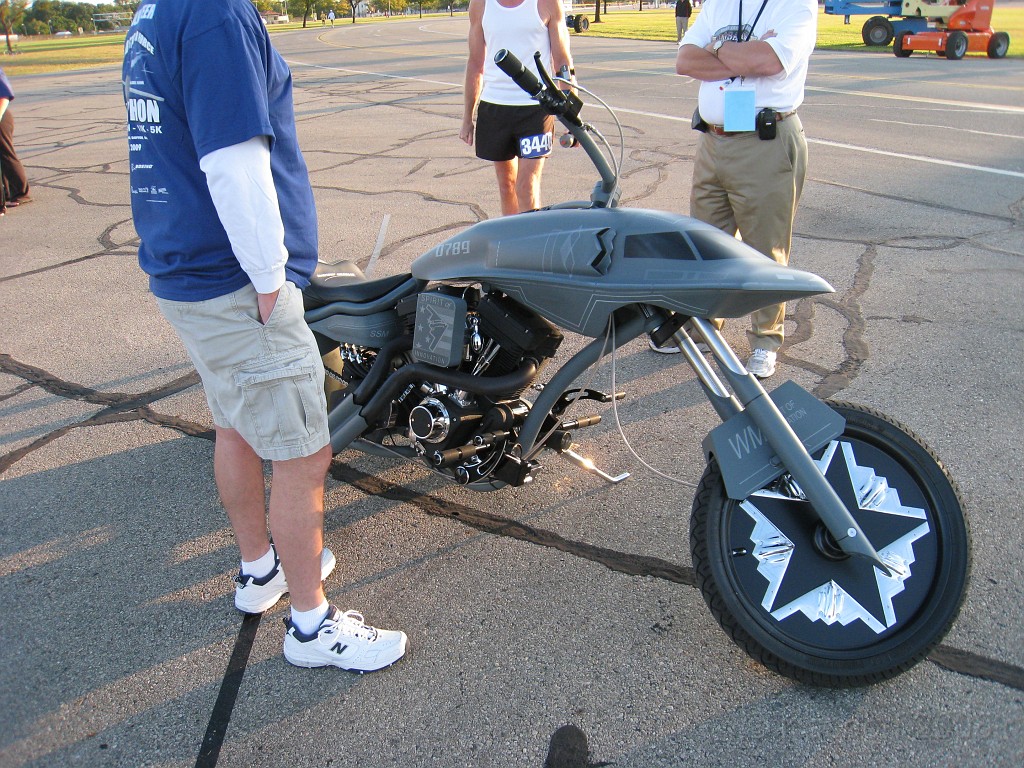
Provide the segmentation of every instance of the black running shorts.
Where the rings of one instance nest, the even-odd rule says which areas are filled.
[[[478,107],[475,140],[476,154],[480,159],[492,161],[506,161],[515,158],[541,158],[550,154],[553,140],[554,117],[548,114],[538,105],[509,106],[480,101]]]

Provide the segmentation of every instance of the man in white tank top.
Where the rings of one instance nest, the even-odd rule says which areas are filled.
[[[470,146],[476,142],[476,156],[495,163],[503,216],[540,208],[540,183],[544,160],[550,153],[553,141],[554,118],[546,114],[541,107],[493,63],[494,54],[504,48],[516,55],[525,66],[537,75],[533,53],[540,51],[544,65],[551,73],[571,77],[574,73],[563,9],[559,0],[470,0],[469,58],[465,75],[464,115],[459,137]]]

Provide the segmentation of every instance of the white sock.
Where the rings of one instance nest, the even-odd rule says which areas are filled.
[[[329,603],[325,598],[322,603],[313,609],[306,611],[298,611],[294,608],[291,608],[291,622],[303,635],[310,635],[316,633],[322,622],[329,612]]]
[[[241,561],[241,572],[245,575],[251,576],[258,579],[267,575],[273,570],[275,562],[275,553],[272,546],[263,556],[254,561],[249,562]]]

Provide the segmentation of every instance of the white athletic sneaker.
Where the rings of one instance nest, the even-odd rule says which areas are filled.
[[[755,349],[748,359],[746,366],[748,371],[757,377],[762,379],[770,377],[775,373],[777,353],[768,350],[760,349]]]
[[[289,589],[285,575],[276,552],[272,545],[274,553],[274,566],[270,573],[259,579],[240,573],[235,577],[235,607],[245,613],[257,614],[262,613],[276,604]],[[321,553],[321,580],[326,579],[336,566],[336,558],[326,546]]]
[[[332,666],[361,673],[375,671],[391,665],[404,656],[407,644],[407,637],[404,632],[378,629],[365,624],[362,615],[354,610],[343,613],[335,606],[331,605],[327,615],[315,634],[308,635],[301,633],[289,620],[285,619],[286,633],[283,649],[286,660],[294,665],[306,668]]]

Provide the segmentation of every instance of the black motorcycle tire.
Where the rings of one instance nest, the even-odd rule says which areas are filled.
[[[887,595],[895,622],[873,630],[866,620],[815,620],[798,610],[778,619],[761,603],[770,599],[768,608],[780,610],[776,603],[791,565],[798,563],[792,578],[810,585],[820,584],[818,595],[832,583],[860,586],[859,594],[872,598],[871,585],[877,583],[880,607],[884,602],[882,585],[872,565],[863,559],[847,557],[822,537],[823,527],[809,516],[792,512],[792,498],[766,497],[762,490],[740,503],[727,497],[718,465],[712,459],[705,471],[694,500],[690,527],[691,551],[698,584],[715,619],[738,646],[766,667],[805,684],[832,687],[852,687],[872,684],[898,675],[921,661],[945,637],[958,613],[969,581],[971,536],[957,487],[932,451],[906,427],[877,411],[853,404],[829,402],[848,422],[838,443],[850,445],[856,466],[869,468],[888,482],[885,499],[894,488],[903,511],[913,508],[913,515],[876,515],[875,520],[896,520],[865,531],[870,538],[875,532],[882,541],[872,540],[881,555],[883,546],[903,540],[883,541],[894,525],[908,526],[922,511],[929,530],[911,543],[910,573],[899,592]],[[785,521],[794,540],[791,558],[802,552],[799,562],[789,558],[778,583],[758,570],[753,533],[756,518],[740,505],[752,501],[767,509],[778,509],[774,522]],[[789,608],[812,595],[815,587],[783,609]],[[824,448],[813,454],[816,461],[825,453]]]

